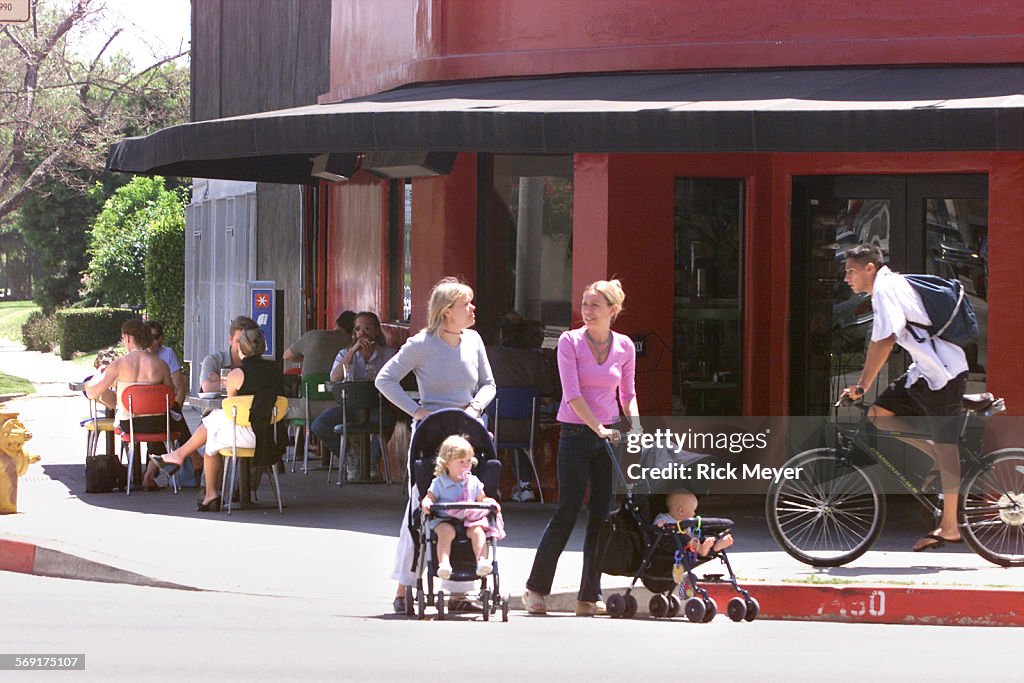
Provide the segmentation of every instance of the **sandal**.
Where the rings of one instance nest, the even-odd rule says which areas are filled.
[[[523,593],[522,599],[524,607],[529,614],[547,614],[545,596],[537,592],[531,590],[527,588]]]
[[[962,538],[952,539],[942,537],[935,533],[928,533],[919,540],[930,540],[934,542],[919,546],[915,545],[913,549],[914,552],[922,552],[930,550],[936,550],[943,547],[947,544],[955,544],[962,543]]]

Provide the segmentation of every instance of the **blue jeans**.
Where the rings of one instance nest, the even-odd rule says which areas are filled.
[[[612,464],[602,440],[588,426],[562,423],[557,460],[557,469],[559,504],[543,535],[537,551],[531,573],[526,585],[529,590],[545,595],[550,593],[558,560],[574,528],[589,481],[590,491],[589,514],[583,549],[583,568],[578,599],[584,601],[597,601],[601,594],[600,580],[601,576],[600,559],[597,555],[597,541],[599,529],[609,514],[612,501]]]
[[[313,434],[334,454],[339,454],[341,435],[334,432],[334,427],[343,422],[343,412],[341,406],[333,406],[314,419],[310,428]],[[370,440],[371,444],[371,463],[378,463],[381,453],[381,447],[377,435],[372,435]],[[370,418],[373,422],[378,419],[379,412],[377,408],[370,410]],[[386,437],[391,428],[385,424],[384,432]]]

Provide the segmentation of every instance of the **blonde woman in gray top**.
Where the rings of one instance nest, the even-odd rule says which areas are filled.
[[[413,418],[413,427],[433,412],[443,409],[459,409],[478,419],[496,394],[495,384],[482,339],[471,327],[476,323],[472,288],[452,276],[438,282],[431,291],[428,309],[428,325],[407,341],[393,358],[388,361],[377,376],[374,384],[386,398]],[[406,523],[408,509],[402,521],[392,577],[400,583],[394,604],[395,612],[405,613],[404,588],[415,584],[416,576],[413,570],[414,545]],[[400,382],[410,372],[415,373],[419,395],[419,402],[402,389]]]

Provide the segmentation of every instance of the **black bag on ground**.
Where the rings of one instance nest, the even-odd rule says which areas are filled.
[[[599,531],[597,545],[602,573],[620,576],[634,576],[643,559],[643,543],[638,526],[630,511],[624,507],[611,513]]]
[[[126,489],[127,481],[127,468],[115,456],[108,454],[100,454],[86,457],[85,471],[86,493],[106,493],[118,489]]]

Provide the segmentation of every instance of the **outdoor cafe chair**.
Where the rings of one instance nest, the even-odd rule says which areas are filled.
[[[115,422],[113,416],[99,416],[99,402],[94,399],[88,399],[89,405],[89,417],[80,422],[81,426],[86,430],[87,442],[86,456],[95,456],[97,452],[100,439],[102,434],[113,433],[116,431]]]
[[[536,480],[540,502],[544,503],[543,488],[535,465],[534,444],[536,429],[537,407],[539,392],[535,386],[497,386],[495,399],[484,409],[493,427],[495,449],[499,451],[504,449],[513,451],[513,459],[517,482],[524,481],[519,470],[519,460],[514,451],[519,450],[526,452],[532,471],[532,478]],[[511,420],[524,427],[529,422],[529,432],[526,436],[519,430],[510,429],[514,425],[508,425]],[[505,422],[505,432],[500,428]]]
[[[388,423],[387,418],[392,415],[389,402],[386,407],[390,411],[386,413],[384,400],[372,381],[351,381],[336,383],[332,389],[335,398],[342,409],[342,422],[334,427],[335,433],[341,435],[339,451],[339,476],[338,485],[342,486],[345,470],[345,458],[350,437],[362,435],[378,436],[380,446],[386,484],[392,484],[392,477],[386,451],[386,443],[383,437],[384,426]],[[327,477],[329,483],[335,454],[331,452],[329,461]],[[377,419],[372,418],[372,410],[377,410]]]
[[[250,414],[254,397],[250,395],[232,397],[224,399],[222,409],[232,419],[233,425],[232,446],[220,449],[219,454],[228,461],[223,472],[221,498],[230,516],[231,510],[231,495],[234,490],[239,458],[255,458],[255,448],[237,447],[237,428],[242,427],[251,427]],[[288,407],[288,398],[283,396],[277,396],[270,421],[276,424],[287,417]],[[283,514],[283,507],[277,470],[274,464],[260,466],[268,470],[280,513]]]
[[[127,461],[128,473],[126,494],[130,495],[135,463],[140,454],[137,450],[136,444],[160,442],[164,444],[167,452],[172,450],[180,434],[171,430],[171,407],[175,402],[174,389],[165,385],[151,385],[137,384],[126,387],[121,394],[121,402],[128,415],[129,429],[127,433],[119,427],[123,450],[127,448]],[[140,432],[136,427],[137,420],[151,416],[162,416],[164,420],[164,430],[159,432]],[[179,492],[176,474],[169,477],[175,494]]]
[[[330,373],[313,373],[302,376],[299,388],[300,396],[302,400],[303,412],[301,416],[291,418],[288,425],[294,429],[294,442],[291,472],[295,472],[300,432],[304,435],[303,460],[303,473],[308,475],[308,462],[311,434],[311,426],[315,416],[311,410],[311,403],[324,402],[331,401],[333,397],[331,391],[321,390],[320,386],[330,381]]]

